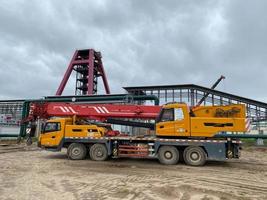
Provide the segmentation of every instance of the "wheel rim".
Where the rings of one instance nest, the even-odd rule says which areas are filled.
[[[199,153],[194,151],[195,152],[191,152],[190,155],[190,160],[193,162],[199,162],[201,159],[201,157]]]
[[[73,148],[72,153],[75,157],[76,156],[80,155],[81,152],[79,148]]]
[[[170,151],[166,151],[164,154],[164,157],[167,159],[171,159],[173,157],[171,152]]]
[[[97,157],[102,157],[103,156],[103,152],[101,148],[97,148],[95,151],[96,158]]]

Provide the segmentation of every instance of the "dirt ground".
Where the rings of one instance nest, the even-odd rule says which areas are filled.
[[[159,164],[157,160],[115,159],[103,162],[95,162],[90,160],[74,161],[67,159],[65,152],[49,152],[32,148],[24,151],[18,150],[5,151],[0,149],[0,200],[9,200],[16,199],[20,200],[71,199],[157,199],[204,200],[261,199],[259,200],[267,199],[267,148],[250,148],[243,151],[241,160],[231,160],[224,162],[209,162],[203,167],[189,167],[182,163],[174,166],[166,166]]]

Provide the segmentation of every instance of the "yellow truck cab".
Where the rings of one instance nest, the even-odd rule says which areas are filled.
[[[107,130],[106,128],[91,124],[89,125],[78,124],[74,123],[75,119],[71,118],[54,118],[56,119],[51,119],[46,122],[39,137],[39,141],[41,146],[54,148],[58,147],[58,146],[64,137],[95,137],[97,138],[102,137]]]
[[[174,103],[170,103],[163,106],[156,123],[156,136],[181,137],[212,137],[219,132],[246,132],[246,127],[245,122],[246,120],[245,105],[241,104],[230,105],[224,106],[199,106],[191,109],[187,104]]]
[[[189,107],[185,104],[180,104],[176,103],[174,104],[168,104],[164,105],[162,109],[156,122],[156,135],[159,136],[171,136],[186,137],[190,136],[190,118],[188,108]]]

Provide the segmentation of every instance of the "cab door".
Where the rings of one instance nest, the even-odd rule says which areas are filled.
[[[60,142],[62,138],[62,135],[61,126],[59,122],[49,122],[45,124],[44,128],[40,137],[40,141],[42,146],[53,147],[57,146]]]
[[[185,107],[176,107],[178,108],[174,108],[174,121],[175,125],[174,136],[190,136],[190,130],[189,113],[187,113]]]
[[[174,109],[172,108],[163,108],[161,112],[157,121],[156,128],[156,135],[159,136],[173,136],[175,128],[174,115]]]

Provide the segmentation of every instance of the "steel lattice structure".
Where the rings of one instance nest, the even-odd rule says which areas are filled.
[[[241,104],[246,104],[247,112],[247,116],[251,118],[254,121],[263,121],[267,120],[267,103],[266,103],[251,99],[224,92],[217,90],[197,85],[191,84],[185,84],[181,85],[162,85],[150,86],[128,87],[123,87],[128,93],[136,95],[154,95],[158,97],[160,101],[160,105],[169,102],[185,102],[192,106],[196,105],[202,98],[208,94],[202,104],[205,105],[219,105],[238,104],[243,103]]]
[[[101,52],[96,52],[96,51],[92,49],[86,49],[84,50],[76,50],[65,73],[63,78],[57,90],[56,95],[62,95],[64,89],[70,77],[72,72],[75,71],[76,73],[76,80],[75,95],[90,95],[97,94],[98,78],[100,77],[102,78],[106,94],[110,94],[110,91],[107,79],[104,68],[102,62]]]

